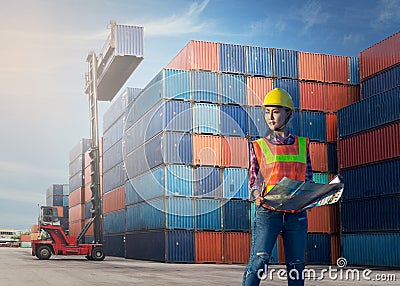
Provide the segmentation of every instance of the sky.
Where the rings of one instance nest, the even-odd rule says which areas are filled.
[[[68,162],[69,151],[80,139],[89,137],[89,114],[88,99],[84,92],[84,76],[87,71],[86,57],[91,50],[100,51],[110,31],[110,21],[114,20],[119,24],[144,26],[144,59],[124,86],[143,88],[191,39],[236,44],[289,49],[308,52],[350,56],[358,56],[359,52],[367,48],[400,30],[400,6],[398,0],[319,0],[256,1],[222,0],[170,0],[21,0],[9,1],[1,0],[0,17],[3,21],[0,30],[1,51],[0,56],[0,133],[0,228],[28,229],[37,221],[38,205],[44,205],[46,190],[50,185],[68,183]],[[100,131],[102,114],[110,106],[110,102],[103,102],[99,104]]]

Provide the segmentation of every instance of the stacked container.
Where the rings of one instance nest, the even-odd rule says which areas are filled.
[[[103,120],[103,193],[104,245],[107,255],[125,257],[125,247],[124,243],[125,229],[125,184],[127,179],[124,164],[122,149],[124,125],[125,125],[125,110],[128,105],[139,93],[141,89],[133,88],[126,88],[113,102],[104,115]]]
[[[69,157],[69,204],[69,234],[75,236],[79,234],[83,227],[85,222],[85,165],[88,163],[85,163],[85,152],[90,148],[91,144],[90,139],[82,139],[70,150]]]
[[[51,206],[57,208],[58,214],[59,219],[60,217],[60,223],[64,230],[69,230],[69,225],[68,221],[69,215],[68,199],[69,191],[69,184],[53,184],[47,188],[46,195],[46,206]]]
[[[342,227],[342,251],[349,264],[398,267],[400,263],[400,227],[398,216],[400,201],[398,182],[400,175],[400,140],[400,78],[399,74],[400,60],[400,53],[398,48],[400,44],[400,33],[396,33],[360,53],[360,65],[362,100],[338,111],[338,126],[340,138],[339,145],[339,167],[344,179],[346,189],[344,193],[341,213]]]

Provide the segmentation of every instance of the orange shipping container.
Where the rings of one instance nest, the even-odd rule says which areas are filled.
[[[224,247],[224,262],[229,264],[234,263],[240,263],[244,264],[248,262],[250,255],[251,237],[251,233],[237,232],[225,232],[223,236],[224,242],[223,241]]]
[[[73,191],[74,192],[69,193],[69,207],[72,207],[80,204],[84,202],[84,188],[80,188]]]
[[[32,226],[31,229],[31,233],[37,233],[38,231],[38,225],[36,224]]]
[[[90,165],[86,167],[85,166],[84,173],[84,185],[87,185],[91,183],[91,167]]]
[[[223,263],[223,232],[195,232],[195,262],[198,263]]]
[[[110,192],[107,192],[103,197],[103,210],[104,214],[110,213],[116,211],[121,210],[125,208],[125,186],[122,186]]]
[[[308,219],[308,233],[326,233],[330,234],[339,232],[340,225],[339,220],[340,220],[339,213],[339,204],[334,204],[330,205],[322,206],[313,208],[307,211]]]
[[[341,258],[341,247],[340,238],[338,234],[333,234],[330,236],[331,246],[331,263],[332,265],[336,265],[337,264],[337,260],[340,256]]]
[[[249,157],[249,153],[248,142],[246,138],[238,137],[222,137],[222,166],[227,167],[235,167],[248,168]]]
[[[85,184],[84,191],[84,202],[87,202],[91,201],[92,193],[92,192],[90,188],[90,183],[86,185]]]
[[[78,236],[81,231],[84,225],[84,220],[80,220],[73,222],[69,222],[69,235],[72,236]]]
[[[300,91],[300,109],[305,110],[310,110],[325,111],[325,101],[324,86],[322,83],[310,82],[301,82],[299,83]]]
[[[326,137],[328,142],[333,142],[337,140],[337,135],[338,137],[337,130],[337,114],[335,113],[326,113],[326,132],[327,136]]]
[[[324,68],[325,82],[338,83],[348,84],[350,79],[349,70],[349,58],[344,56],[328,55],[324,55]]]
[[[310,80],[323,82],[324,80],[323,56],[322,54],[318,54],[305,52],[298,52],[299,72],[299,79],[306,80]]]
[[[63,206],[52,206],[57,209],[57,213],[58,217],[62,218],[64,214],[63,210]]]
[[[171,69],[194,70],[202,70],[218,72],[219,70],[219,44],[217,43],[199,41],[191,40],[175,57],[167,66],[166,68]]]
[[[209,135],[193,134],[193,159],[195,165],[200,165],[221,166],[221,142],[222,140],[220,136]]]
[[[93,222],[87,231],[85,235],[86,236],[94,236],[94,225]],[[88,223],[90,219],[85,219],[83,226],[84,226]]]
[[[263,101],[266,94],[273,89],[273,79],[271,78],[259,77],[247,77],[247,104],[251,106],[262,106]]]
[[[20,237],[20,241],[23,242],[30,242],[31,240],[31,235],[21,235]]]
[[[328,172],[328,156],[327,145],[326,143],[314,142],[310,142],[310,157],[313,171],[326,172]]]
[[[69,221],[72,222],[73,222],[84,219],[85,215],[85,204],[79,204],[75,206],[69,208]]]

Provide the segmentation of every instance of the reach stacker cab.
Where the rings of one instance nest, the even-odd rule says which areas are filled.
[[[31,241],[32,249],[32,256],[35,256],[39,259],[44,260],[48,259],[53,255],[84,255],[89,260],[101,261],[105,259],[105,254],[102,245],[98,243],[88,244],[84,244],[80,243],[83,237],[95,218],[93,217],[85,226],[77,237],[67,235],[61,226],[56,208],[42,206],[40,210],[39,223],[39,234],[38,239]]]

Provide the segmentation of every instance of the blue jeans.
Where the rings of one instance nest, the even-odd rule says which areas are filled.
[[[278,234],[282,231],[282,235],[284,246],[285,258],[287,274],[288,284],[290,286],[304,285],[304,281],[302,277],[302,271],[305,266],[304,261],[307,233],[307,215],[306,211],[298,213],[289,213],[277,212],[263,208],[262,206],[256,206],[256,212],[253,227],[252,242],[249,261],[244,273],[242,285],[259,285],[262,278],[268,277],[267,270],[271,252],[277,239]],[[293,279],[288,276],[296,277],[295,273],[299,273],[299,279]],[[297,271],[293,270],[290,272],[291,269],[296,269]],[[276,274],[274,279],[277,279]]]

